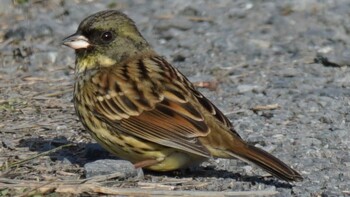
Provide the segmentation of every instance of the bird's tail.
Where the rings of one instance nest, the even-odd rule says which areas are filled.
[[[240,148],[234,147],[230,151],[226,152],[233,157],[240,159],[244,161],[253,163],[257,165],[276,177],[286,181],[302,181],[303,179],[301,175],[299,173],[288,166],[286,164],[269,153],[263,150],[251,145],[245,143],[245,142],[241,141],[242,145],[241,143],[239,147]]]

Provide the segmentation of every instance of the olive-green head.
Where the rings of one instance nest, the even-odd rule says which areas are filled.
[[[93,67],[100,66],[104,67],[121,62],[136,54],[141,53],[150,49],[149,45],[139,32],[133,20],[121,12],[114,10],[106,10],[93,14],[82,21],[79,26],[77,32],[63,40],[63,44],[72,48],[75,49],[77,58],[77,69],[81,70]],[[83,67],[85,68],[78,68]]]

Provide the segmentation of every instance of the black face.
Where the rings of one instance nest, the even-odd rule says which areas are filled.
[[[116,38],[116,33],[113,32],[115,31],[109,30],[102,31],[100,30],[89,30],[91,31],[84,32],[81,34],[87,37],[89,41],[92,46],[97,45],[105,45],[109,44],[115,40]]]

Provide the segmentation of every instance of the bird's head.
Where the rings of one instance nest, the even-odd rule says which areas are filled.
[[[96,13],[88,17],[81,22],[76,33],[64,39],[63,44],[74,49],[75,49],[77,58],[76,66],[78,71],[96,67],[107,67],[121,62],[139,53],[150,50],[150,46],[149,45],[139,32],[135,25],[134,21],[121,12],[113,10],[108,10]]]

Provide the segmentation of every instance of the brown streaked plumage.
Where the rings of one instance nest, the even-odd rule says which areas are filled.
[[[254,163],[278,178],[288,181],[302,181],[302,176],[297,172],[269,153],[253,146],[249,145],[237,134],[229,120],[212,103],[196,90],[189,80],[154,51],[138,31],[133,21],[123,14],[117,11],[110,10],[99,12],[86,18],[80,25],[76,33],[64,40],[64,44],[76,50],[76,79],[74,97],[76,111],[87,131],[105,148],[119,157],[133,162],[136,167],[142,167],[157,171],[168,171],[177,169],[201,162],[211,157],[232,158],[237,158]]]

